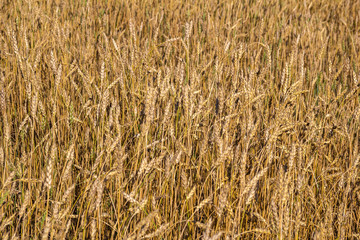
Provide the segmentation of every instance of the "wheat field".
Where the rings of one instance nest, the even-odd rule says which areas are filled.
[[[359,151],[360,91],[360,2],[348,0],[257,0],[236,1],[224,0],[148,0],[48,0],[2,0],[0,7],[0,239],[283,239],[360,239],[360,155]]]

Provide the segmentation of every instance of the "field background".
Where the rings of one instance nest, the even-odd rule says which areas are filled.
[[[247,1],[200,0],[196,1],[164,0],[155,1],[73,0],[59,1],[1,0],[0,8],[0,239],[360,239],[359,109],[360,75],[360,1],[275,1],[271,0]]]

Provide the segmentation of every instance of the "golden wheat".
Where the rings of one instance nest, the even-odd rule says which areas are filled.
[[[358,15],[360,2],[347,0],[341,1],[250,1],[203,0],[191,1],[143,1],[139,0],[123,1],[43,1],[15,1],[3,0],[0,6],[0,239],[266,239],[358,239],[360,226],[359,130],[360,102],[359,72],[360,28]]]

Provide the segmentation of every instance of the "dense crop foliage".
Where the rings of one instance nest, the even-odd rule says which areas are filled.
[[[192,1],[170,0],[148,1],[83,0],[79,1],[31,0],[1,0],[0,8],[0,239],[356,239],[360,239],[360,174],[359,132],[360,110],[359,104],[360,82],[360,1],[278,0],[243,1],[205,0]]]

